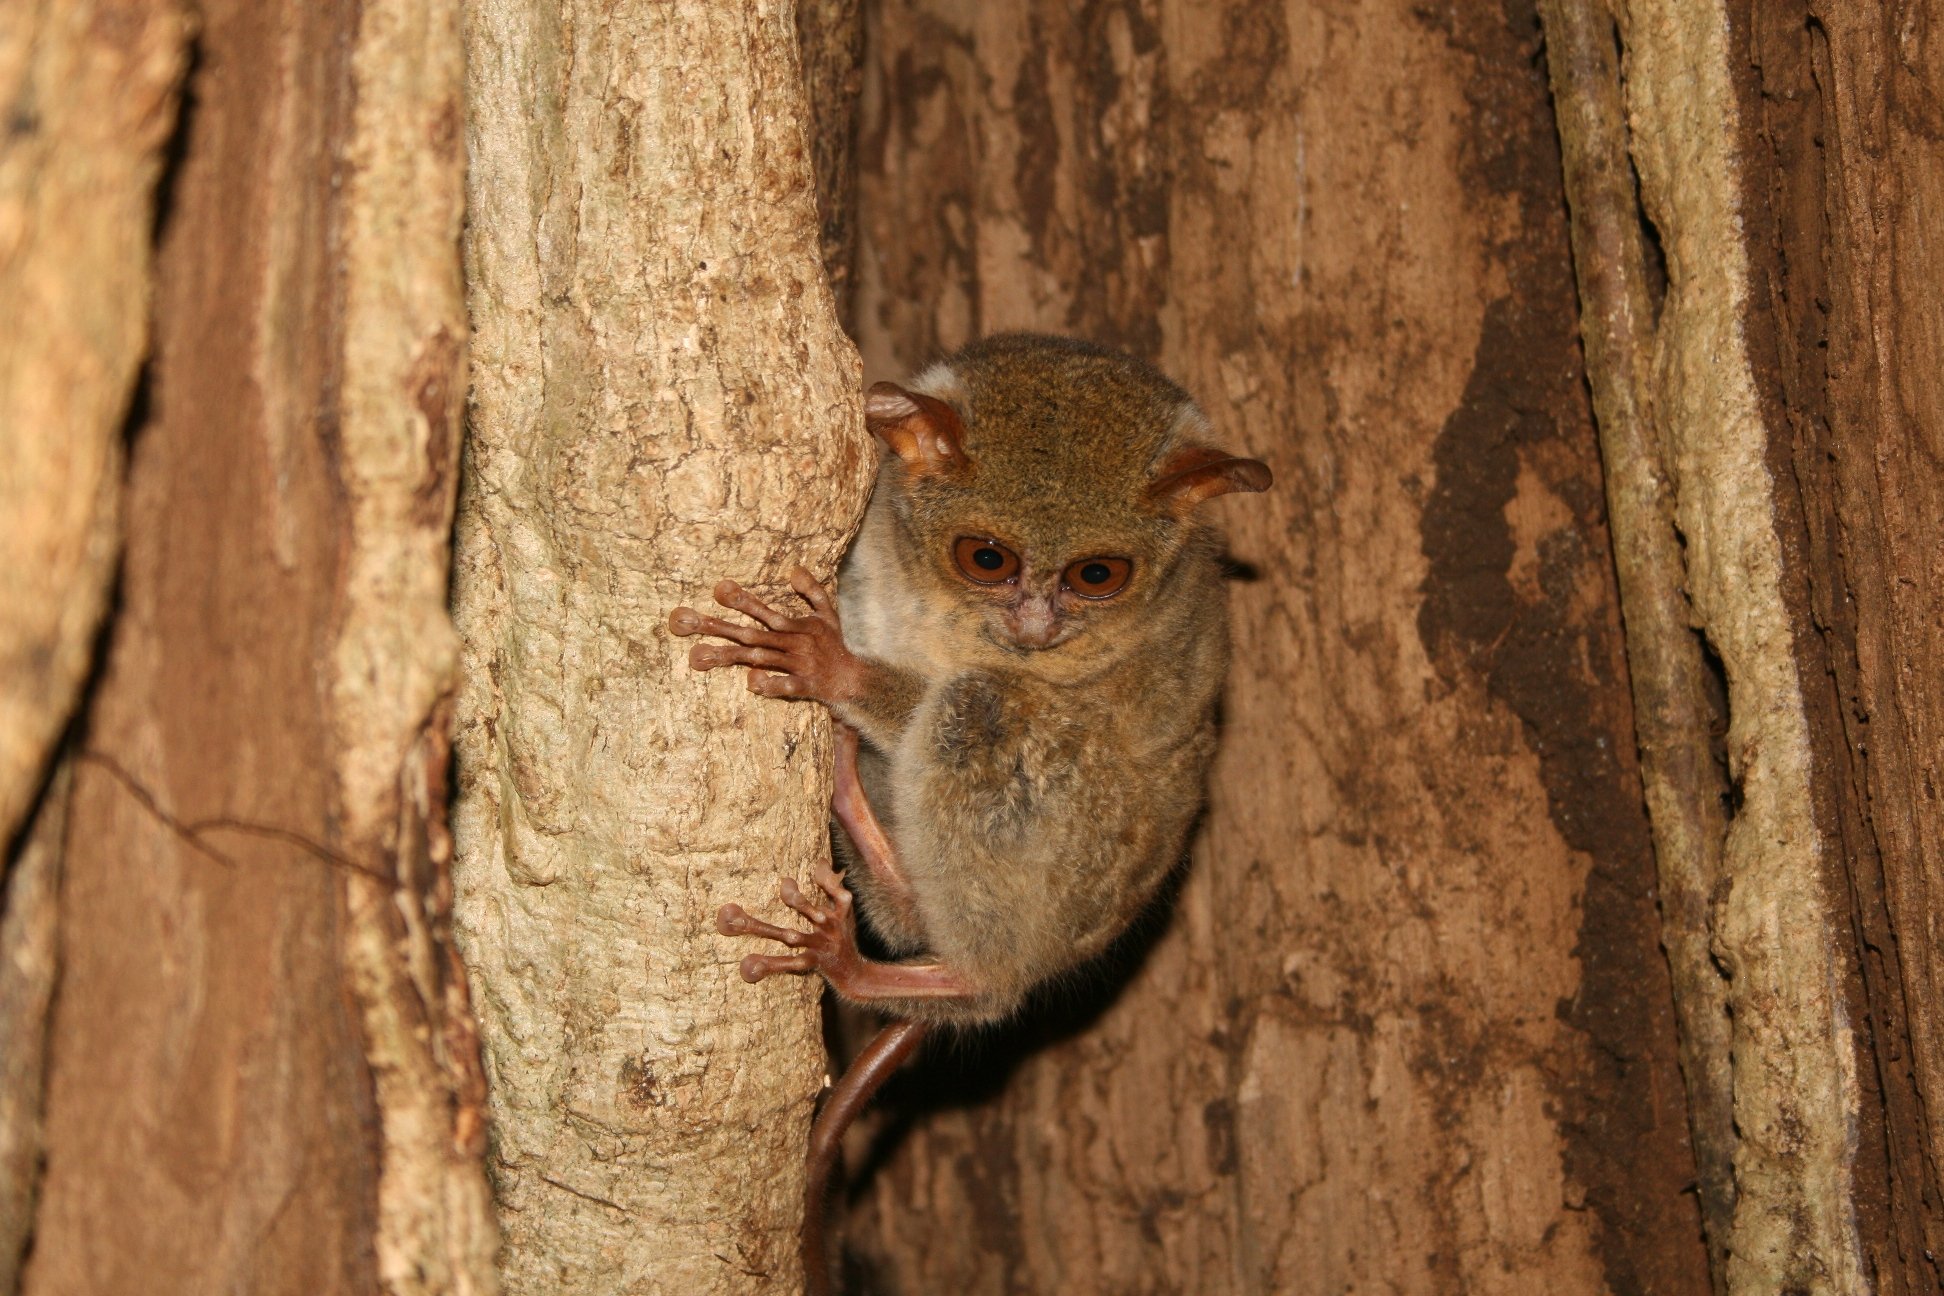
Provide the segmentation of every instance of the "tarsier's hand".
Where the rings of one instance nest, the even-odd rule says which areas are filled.
[[[760,624],[753,626],[729,622],[684,606],[670,613],[669,630],[678,636],[707,635],[730,641],[726,644],[698,644],[689,651],[690,666],[697,671],[738,665],[750,667],[749,690],[766,696],[816,699],[833,705],[857,700],[865,691],[867,666],[845,646],[836,606],[829,594],[801,565],[791,573],[791,586],[811,608],[808,616],[795,617],[779,613],[734,582],[726,580],[717,585],[713,594],[719,604],[740,611]]]

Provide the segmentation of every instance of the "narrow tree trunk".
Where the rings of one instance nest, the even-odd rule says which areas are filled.
[[[731,899],[778,916],[777,879],[826,857],[830,740],[822,708],[753,699],[738,676],[693,674],[665,622],[676,604],[706,604],[715,581],[730,576],[773,598],[798,561],[827,577],[861,509],[873,459],[863,440],[856,355],[840,333],[823,271],[793,6],[692,1],[629,10],[587,0],[541,6],[478,0],[469,13],[471,198],[468,263],[476,341],[471,433],[455,593],[468,660],[460,726],[459,909],[465,954],[480,987],[508,1290],[525,1293],[795,1291],[805,1138],[823,1064],[813,982],[741,983],[735,965],[746,948],[713,934],[712,914]]]
[[[1001,1037],[976,1062],[950,1055],[900,1090],[917,1124],[886,1126],[851,1240],[858,1292],[1706,1291],[1707,1281],[1628,697],[1594,437],[1583,388],[1557,153],[1532,7],[1278,6],[1250,3],[961,4],[874,8],[866,103],[860,334],[870,377],[889,376],[969,336],[1021,325],[1080,332],[1147,353],[1201,396],[1221,436],[1276,466],[1275,491],[1227,506],[1235,554],[1252,572],[1232,588],[1238,658],[1206,832],[1173,914],[1138,938],[1112,984]]]
[[[444,746],[455,642],[443,607],[465,352],[458,264],[461,150],[456,9],[444,0],[368,0],[358,7],[205,3],[180,161],[171,177],[157,262],[153,380],[133,437],[121,595],[75,761],[61,895],[60,977],[48,1069],[46,1175],[25,1292],[490,1292],[493,1237],[480,1161],[477,1056],[445,928]]]

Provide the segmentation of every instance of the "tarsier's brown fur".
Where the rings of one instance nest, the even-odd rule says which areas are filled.
[[[910,679],[888,695],[835,708],[882,757],[863,764],[865,783],[909,874],[918,910],[916,924],[877,900],[868,871],[853,884],[868,922],[899,952],[925,951],[976,980],[976,998],[887,1003],[889,1012],[932,1020],[977,1021],[1009,1013],[1032,987],[1093,957],[1126,928],[1178,859],[1214,745],[1214,710],[1227,662],[1226,614],[1214,533],[1148,497],[1158,465],[1205,426],[1184,391],[1133,358],[1064,340],[1008,334],[970,347],[907,384],[958,412],[969,471],[914,474],[897,455],[887,456],[865,525],[844,569],[839,598],[852,647]],[[1050,648],[1024,649],[1008,635],[1003,612],[1015,592],[972,585],[953,567],[952,541],[966,535],[1001,538],[1026,560],[1023,585],[1050,592],[1069,562],[1107,553],[1132,559],[1133,578],[1113,599],[1060,601],[1061,636]]]
[[[1210,495],[1266,488],[1269,469],[1206,445],[1207,424],[1186,393],[1138,359],[1073,340],[1009,333],[969,346],[900,387],[880,383],[867,401],[867,423],[889,448],[862,530],[841,574],[841,611],[801,568],[791,582],[812,608],[807,617],[783,615],[728,581],[716,597],[760,622],[755,628],[677,608],[671,629],[729,640],[692,649],[695,668],[746,665],[757,693],[821,700],[869,746],[840,745],[838,815],[861,849],[842,880],[824,874],[818,900],[785,881],[785,898],[812,929],[774,928],[729,905],[717,921],[725,934],[766,936],[801,952],[745,958],[744,976],[821,971],[839,992],[914,1023],[978,1023],[1009,1015],[1033,988],[1095,957],[1129,925],[1179,858],[1202,795],[1228,650],[1218,536],[1194,511]],[[1016,556],[1012,579],[991,583],[954,554],[969,539]],[[874,963],[857,952],[849,923],[850,890],[869,925],[905,963]],[[1088,559],[1126,563],[1125,585],[1103,598],[1082,595]],[[920,1031],[901,1030],[896,1056],[873,1054],[860,1085],[874,1086],[915,1044]],[[813,1161],[813,1206],[832,1150],[833,1133]],[[844,1094],[850,1112],[869,1094]]]

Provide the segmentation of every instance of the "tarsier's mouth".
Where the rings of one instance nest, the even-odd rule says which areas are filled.
[[[988,624],[982,632],[985,639],[1001,650],[1018,655],[1024,655],[1051,650],[1062,645],[1071,639],[1073,632],[1072,625],[1060,625],[1045,642],[1034,642],[1021,638],[1006,628],[996,628]]]

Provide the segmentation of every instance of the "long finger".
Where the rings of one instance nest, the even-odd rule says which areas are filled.
[[[794,568],[790,576],[791,586],[805,601],[816,615],[833,623],[838,622],[838,610],[833,599],[807,568],[800,565]]]
[[[780,648],[784,646],[781,637],[766,629],[728,621],[684,607],[679,607],[670,613],[668,625],[672,633],[683,636],[703,634],[724,638],[740,644]]]
[[[809,687],[800,679],[794,675],[770,673],[762,670],[751,670],[747,686],[750,691],[762,696],[792,698],[810,697]]]
[[[821,862],[815,867],[814,878],[819,886],[840,910],[850,903],[851,896],[841,877]]]
[[[809,938],[807,933],[777,926],[756,918],[734,903],[719,908],[716,920],[717,931],[724,936],[751,936],[770,939],[794,948],[804,945]]]
[[[773,648],[718,644],[699,644],[690,648],[689,659],[692,669],[705,670],[724,666],[741,665],[774,670],[785,668],[786,656],[782,651]]]
[[[814,921],[825,916],[824,911],[816,900],[797,885],[794,880],[786,877],[782,879],[780,889],[783,900],[792,909],[801,915]]]
[[[713,594],[718,603],[741,612],[774,631],[788,631],[794,619],[773,609],[733,581],[724,580],[715,587]]]

